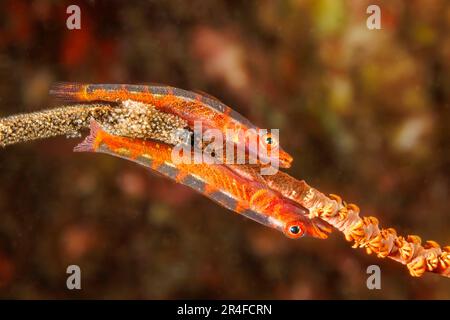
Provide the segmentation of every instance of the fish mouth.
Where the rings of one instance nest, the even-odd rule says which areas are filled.
[[[307,234],[315,238],[322,239],[327,239],[329,234],[331,233],[333,229],[331,225],[324,221],[318,218],[313,218],[308,225],[309,229],[308,227],[306,233]]]
[[[280,167],[285,168],[290,168],[292,164],[294,158],[287,153],[283,151],[281,153],[280,151],[279,161]]]
[[[284,169],[287,169],[291,167],[293,159],[291,156],[287,155],[282,155],[280,154],[276,156],[260,157],[264,162],[262,164],[263,168],[265,166],[277,167],[276,166],[280,167]]]
[[[281,160],[280,158],[279,164],[281,168],[287,169],[291,167],[292,163],[292,161],[286,160]]]

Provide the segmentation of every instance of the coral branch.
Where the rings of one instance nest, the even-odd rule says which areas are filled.
[[[309,210],[309,219],[315,219],[320,218],[343,233],[347,241],[353,242],[353,248],[364,248],[368,254],[374,253],[380,258],[390,258],[407,266],[411,275],[417,277],[421,276],[426,272],[433,272],[450,278],[450,246],[442,247],[434,241],[427,241],[422,244],[420,237],[411,235],[405,237],[398,235],[394,228],[380,228],[378,219],[374,217],[359,217],[360,209],[355,205],[346,203],[338,196],[334,195],[326,196],[303,181],[298,180],[282,172],[272,175],[259,176],[258,172],[249,167],[241,167],[256,179],[264,179],[269,187],[303,206]],[[81,129],[88,127],[91,120],[96,120],[104,130],[113,135],[125,137],[145,139],[155,139],[168,144],[174,145],[180,142],[185,142],[186,136],[180,135],[179,130],[187,127],[187,122],[179,117],[156,110],[153,106],[133,101],[127,100],[116,106],[108,104],[78,104],[27,114],[16,115],[0,119],[0,146],[61,135],[72,137],[79,136]]]
[[[434,241],[427,241],[423,244],[420,237],[413,235],[399,236],[394,228],[380,228],[378,219],[374,217],[359,217],[360,210],[356,205],[345,203],[339,196],[333,195],[327,196],[310,186],[304,181],[300,181],[280,171],[276,176],[263,176],[270,187],[280,192],[285,196],[295,201],[310,210],[310,218],[319,217],[343,233],[346,240],[353,243],[353,248],[365,248],[368,254],[374,253],[380,258],[389,258],[406,265],[411,275],[415,277],[420,277],[426,272],[431,272],[450,277],[450,246],[442,247]]]

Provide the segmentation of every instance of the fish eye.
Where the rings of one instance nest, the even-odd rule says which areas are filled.
[[[273,148],[277,147],[277,142],[274,138],[269,132],[268,134],[264,135],[262,141],[263,139],[264,144]]]
[[[300,231],[300,227],[298,225],[294,225],[290,227],[289,230],[290,233],[295,235],[299,233]]]
[[[304,234],[304,230],[301,225],[297,222],[293,222],[293,223],[287,225],[285,231],[286,229],[286,235],[290,238],[296,239],[302,237]]]

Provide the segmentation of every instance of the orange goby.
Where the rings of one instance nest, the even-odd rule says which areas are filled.
[[[98,123],[91,121],[91,133],[84,141],[75,147],[74,151],[83,152],[95,152],[104,153],[130,160],[149,168],[177,182],[190,187],[223,206],[262,224],[280,231],[290,238],[299,238],[306,235],[318,238],[326,238],[330,228],[328,224],[318,219],[309,219],[308,210],[268,188],[262,183],[245,178],[223,164],[195,164],[175,163],[172,159],[172,146],[162,143],[150,140],[133,139],[111,135],[102,129]]]
[[[193,131],[195,123],[201,123],[203,131],[210,129],[217,129],[221,131],[224,140],[229,144],[239,146],[255,159],[265,163],[276,164],[277,167],[290,168],[293,158],[280,147],[278,135],[272,130],[262,130],[254,125],[247,119],[218,100],[198,93],[168,86],[116,84],[89,84],[67,83],[55,83],[52,88],[50,94],[60,99],[71,101],[86,102],[100,101],[116,103],[121,101],[132,100],[155,106],[158,110],[176,115],[187,121]],[[255,142],[254,146],[250,141]],[[228,130],[232,134],[227,134]]]

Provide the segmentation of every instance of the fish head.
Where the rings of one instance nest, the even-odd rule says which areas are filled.
[[[272,163],[277,163],[280,167],[285,168],[290,168],[293,158],[291,155],[281,148],[279,138],[278,130],[273,129],[269,132],[265,132],[265,130],[260,130],[259,141],[259,149],[258,154],[261,159],[268,160]]]
[[[287,238],[298,239],[307,236],[322,239],[326,239],[333,229],[328,223],[318,218],[310,218],[309,214],[309,210],[297,204],[285,200],[283,207],[283,214],[279,216],[280,221],[282,221],[282,231]]]

